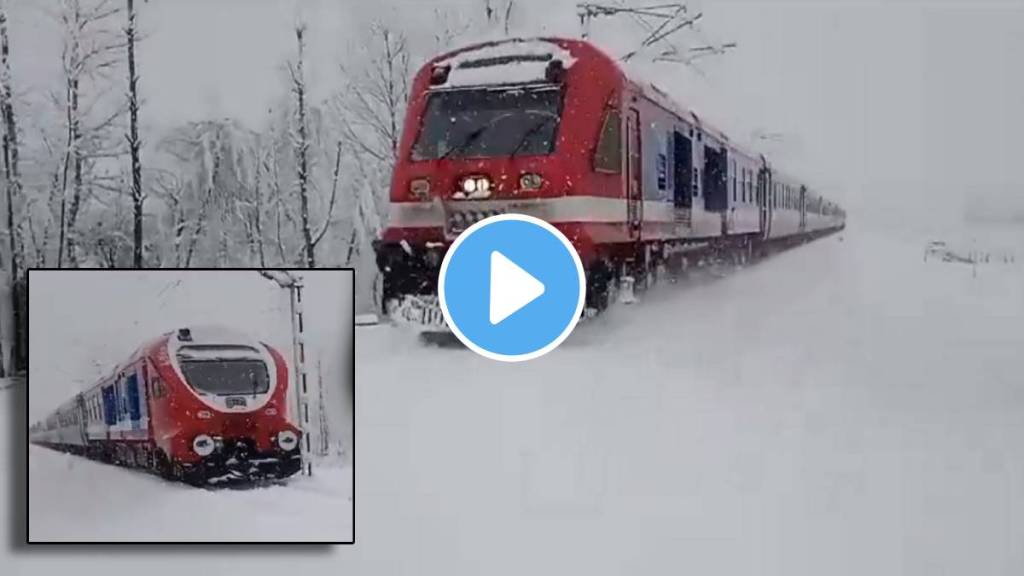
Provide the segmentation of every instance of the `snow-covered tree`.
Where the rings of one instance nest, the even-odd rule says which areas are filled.
[[[117,187],[118,173],[101,169],[100,165],[122,154],[123,148],[120,138],[113,137],[124,107],[120,99],[112,106],[105,101],[111,90],[111,71],[120,65],[120,52],[124,44],[112,21],[121,11],[110,0],[62,0],[58,14],[63,33],[62,70],[64,94],[53,99],[64,112],[66,138],[62,163],[59,205],[59,236],[57,266],[69,265],[74,267],[79,265],[78,221],[83,207],[97,190],[120,193]]]
[[[297,44],[297,59],[294,64],[289,64],[293,92],[295,97],[295,129],[292,140],[296,161],[296,186],[299,197],[301,225],[303,244],[303,264],[309,268],[314,268],[316,263],[309,209],[310,170],[309,151],[310,141],[307,122],[307,90],[304,73],[305,25],[300,25],[295,28]]]
[[[503,29],[505,35],[508,35],[510,30],[510,24],[515,7],[515,0],[484,0],[484,5],[486,21],[489,25]]]
[[[7,4],[0,1],[0,119],[2,123],[2,144],[4,183],[7,222],[9,278],[13,329],[8,331],[13,336],[11,361],[7,363],[0,346],[0,373],[6,373],[8,367],[15,372],[26,368],[26,356],[24,314],[19,302],[23,285],[22,271],[24,258],[20,215],[17,206],[23,202],[23,195],[19,159],[19,136],[16,118],[13,107],[14,93],[10,62],[10,47],[8,31]]]
[[[136,11],[133,0],[126,0],[127,23],[125,33],[127,49],[128,83],[129,132],[126,136],[128,142],[131,165],[131,193],[133,209],[133,252],[132,263],[135,268],[142,268],[144,263],[143,226],[143,209],[144,197],[142,187],[141,142],[139,135],[138,117],[139,109],[138,83],[139,77],[136,70],[135,48],[137,39]]]

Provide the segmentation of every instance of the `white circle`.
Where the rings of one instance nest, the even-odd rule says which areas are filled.
[[[586,279],[582,262],[577,251],[567,237],[556,228],[544,220],[524,214],[503,214],[486,218],[475,223],[462,232],[447,250],[440,269],[438,284],[439,305],[446,323],[456,337],[473,352],[490,359],[506,362],[523,362],[540,357],[555,349],[570,335],[579,321],[585,303],[586,291]],[[477,345],[464,335],[452,319],[448,309],[444,290],[448,265],[452,255],[462,242],[476,231],[489,224],[502,221],[522,221],[542,227],[558,239],[569,252],[576,267],[579,286],[577,303],[571,320],[556,338],[542,348],[522,354],[514,355],[499,354],[485,349]]]
[[[287,451],[293,450],[298,444],[298,439],[296,434],[289,430],[283,430],[278,435],[278,442],[281,447],[282,448]]]
[[[210,436],[202,434],[195,437],[193,441],[193,451],[200,456],[203,457],[207,456],[213,453],[215,446],[213,439]]]

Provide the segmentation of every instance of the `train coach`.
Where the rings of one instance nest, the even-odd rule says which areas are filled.
[[[572,241],[587,271],[587,308],[598,312],[609,304],[611,288],[624,280],[643,285],[662,264],[678,264],[703,253],[745,258],[774,246],[802,242],[845,227],[844,210],[794,178],[773,167],[767,158],[736,144],[656,86],[629,76],[620,64],[586,41],[554,38],[506,40],[475,45],[433,58],[415,76],[390,190],[389,222],[376,244],[377,264],[383,274],[383,308],[390,316],[420,324],[443,324],[436,306],[436,283],[443,256],[458,234],[482,218],[503,213],[525,213],[552,223]]]
[[[199,486],[227,481],[290,477],[301,469],[300,430],[287,420],[288,367],[283,357],[275,348],[221,327],[182,328],[145,344],[107,376],[61,405],[56,411],[29,429],[32,443],[112,463],[151,470],[163,476]]]

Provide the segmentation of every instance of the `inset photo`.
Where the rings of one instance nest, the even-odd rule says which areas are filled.
[[[341,544],[354,543],[354,273],[351,269],[255,270],[35,270],[29,272],[27,527],[28,543],[308,543]]]

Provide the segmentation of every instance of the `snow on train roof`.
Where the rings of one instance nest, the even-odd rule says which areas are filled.
[[[479,86],[545,82],[545,72],[549,62],[560,59],[567,70],[577,61],[570,51],[551,41],[539,39],[511,39],[504,41],[466,48],[449,58],[436,62],[435,65],[450,65],[451,69],[445,87]]]
[[[565,68],[569,69],[577,60],[570,50],[561,46],[555,39],[537,38],[513,38],[492,41],[468,46],[455,52],[452,56],[434,62],[435,66],[451,65],[451,70],[443,88],[477,86],[519,84],[546,81],[545,74],[548,63],[554,60],[561,60]],[[664,108],[673,112],[685,120],[697,126],[723,144],[731,145],[728,137],[721,131],[705,123],[692,110],[680,105],[669,95],[652,82],[647,80],[639,69],[619,60],[616,65],[619,70],[629,81],[638,86],[654,101]],[[576,43],[587,46],[596,51],[601,52],[600,48],[590,43],[572,39]]]
[[[257,349],[247,345],[196,345],[184,344],[177,349],[177,357],[181,360],[213,361],[218,360],[224,361],[237,360],[262,360],[262,356]]]
[[[194,326],[182,327],[170,334],[170,349],[172,353],[177,353],[184,348],[191,348],[189,355],[211,355],[226,354],[230,355],[234,353],[224,347],[230,347],[237,351],[244,347],[254,350],[261,350],[262,346],[257,340],[238,331],[220,325],[200,325]]]
[[[221,325],[197,325],[195,326],[183,326],[178,330],[188,330],[192,339],[192,343],[199,344],[231,344],[243,342],[249,342],[250,338],[238,331]]]
[[[491,39],[464,47],[439,58],[432,64],[436,66],[451,65],[451,70],[443,88],[515,84],[545,81],[545,71],[549,62],[556,59],[561,60],[567,70],[577,61],[570,48],[584,46],[603,54],[602,50],[591,42],[574,39],[538,38],[512,38],[508,39]],[[639,88],[651,101],[697,127],[704,133],[733,152],[754,161],[761,159],[785,180],[798,185],[800,180],[777,168],[762,153],[733,141],[721,130],[704,120],[692,109],[681,104],[647,77],[649,73],[639,66],[609,57],[624,78]]]

